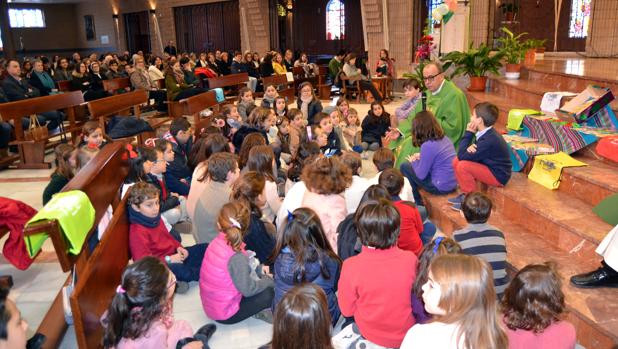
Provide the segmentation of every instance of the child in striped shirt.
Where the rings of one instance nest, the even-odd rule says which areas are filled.
[[[465,197],[462,207],[462,211],[468,225],[462,229],[454,232],[453,235],[454,240],[462,246],[462,253],[477,256],[483,258],[491,265],[493,272],[495,290],[500,299],[508,283],[508,277],[506,271],[506,255],[507,253],[505,239],[503,233],[496,228],[487,223],[491,213],[492,205],[491,199],[486,195],[480,192],[472,192]]]

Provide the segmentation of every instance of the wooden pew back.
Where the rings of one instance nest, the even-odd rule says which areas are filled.
[[[130,79],[127,77],[123,78],[118,78],[110,80],[103,80],[103,89],[113,95],[118,94],[118,90],[122,90],[131,87]]]
[[[71,91],[71,81],[69,80],[63,80],[61,81],[57,81],[56,83],[59,91],[62,92],[67,92]]]
[[[108,226],[101,240],[87,262],[83,271],[77,275],[77,281],[70,300],[76,335],[79,348],[88,349],[100,348],[103,334],[103,328],[99,320],[108,307],[116,291],[116,287],[120,284],[123,271],[127,265],[130,257],[129,248],[129,225],[126,208],[127,195],[116,209]]]
[[[139,119],[141,115],[140,108],[141,105],[148,102],[148,91],[138,89],[127,93],[118,94],[110,97],[103,98],[88,102],[88,108],[90,112],[91,118],[99,120],[99,124],[105,135],[106,128],[106,118],[110,116],[126,113],[128,110],[133,109],[135,117]],[[142,134],[137,135],[139,143],[143,143]]]
[[[229,87],[233,87],[241,85],[245,85],[248,81],[249,77],[247,73],[239,73],[237,74],[233,74],[215,77],[216,78],[208,78],[208,86],[210,89],[219,88]]]

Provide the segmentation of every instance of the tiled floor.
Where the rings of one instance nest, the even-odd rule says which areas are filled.
[[[15,300],[24,317],[30,326],[29,333],[33,334],[66,278],[67,274],[61,272],[60,266],[49,256],[53,256],[53,247],[49,239],[44,246],[43,250],[47,257],[45,263],[38,261],[25,271],[19,271],[2,259],[0,263],[0,275],[9,274],[13,276],[15,284],[9,297]],[[22,201],[37,209],[42,207],[41,196],[52,170],[5,170],[0,172],[0,196],[8,197]],[[238,324],[232,325],[217,325],[217,331],[210,342],[213,349],[254,349],[268,342],[271,336],[272,326],[260,320],[251,318]],[[202,309],[197,284],[193,284],[190,290],[187,294],[176,296],[174,304],[175,318],[186,320],[193,326],[194,330],[211,321],[207,318]],[[60,348],[65,349],[77,348],[74,329],[70,327]],[[370,160],[363,160],[363,176],[368,177],[373,176],[376,171]],[[369,104],[351,104],[363,118],[369,109]],[[389,113],[393,113],[396,107],[402,103],[402,99],[397,99],[384,107]],[[51,154],[46,159],[52,162]],[[27,181],[18,183],[16,179]],[[4,241],[0,241],[0,246],[4,245]],[[189,240],[190,236],[182,236]],[[190,240],[185,243],[191,245]],[[328,104],[323,102],[324,107]]]

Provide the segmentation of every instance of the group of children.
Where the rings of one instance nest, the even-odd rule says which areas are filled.
[[[488,223],[493,203],[486,195],[476,191],[476,180],[492,185],[505,185],[510,176],[500,136],[492,127],[498,116],[496,107],[486,103],[477,105],[458,154],[429,111],[416,114],[412,138],[421,151],[399,170],[394,168],[395,156],[390,149],[382,147],[384,134],[397,125],[398,111],[393,118],[375,101],[361,125],[356,111],[342,98],[329,114],[324,113],[310,83],[301,87],[297,108],[287,110],[285,99],[277,96],[275,87],[267,86],[262,106],[256,106],[250,89],[241,89],[237,105],[224,107],[209,127],[195,131],[184,118],[175,119],[166,133],[129,152],[130,172],[125,182],[130,226],[130,250],[134,263],[126,269],[104,320],[105,327],[104,348],[204,348],[215,327],[206,325],[196,332],[186,322],[173,319],[172,294],[187,292],[190,281],[198,281],[203,310],[210,319],[223,324],[233,324],[253,316],[273,323],[273,340],[265,348],[519,348],[532,347],[574,348],[575,334],[572,325],[559,319],[565,305],[559,278],[551,265],[534,265],[524,268],[509,282],[506,272],[506,246],[503,233]],[[454,200],[453,207],[461,210],[469,225],[449,238],[434,235],[437,228],[428,220],[419,189],[436,194],[452,193],[459,184],[463,193]],[[373,161],[379,172],[372,180],[361,177],[361,151],[373,150]],[[176,225],[190,221],[196,245],[183,247]],[[74,174],[72,155],[60,154],[57,176]],[[418,85],[407,84],[406,94],[414,104]]]

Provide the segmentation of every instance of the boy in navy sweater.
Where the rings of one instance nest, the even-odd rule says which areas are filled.
[[[497,107],[490,103],[484,102],[476,105],[465,133],[460,142],[457,157],[452,161],[456,178],[462,192],[458,197],[447,200],[453,205],[453,209],[460,210],[465,195],[476,190],[477,181],[493,186],[505,186],[511,176],[511,161],[508,146],[502,137],[493,127],[498,117],[499,112]]]

